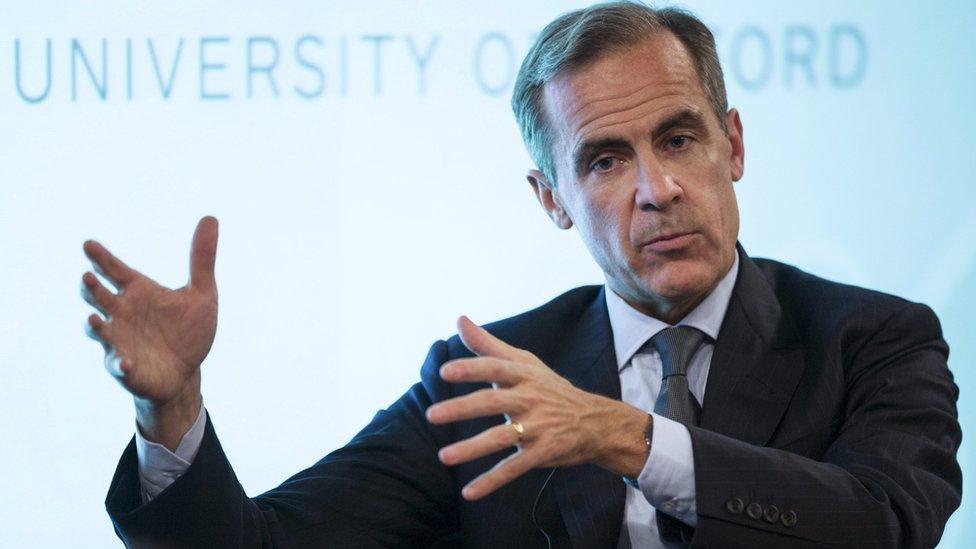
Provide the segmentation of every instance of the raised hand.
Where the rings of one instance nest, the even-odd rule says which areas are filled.
[[[168,289],[128,266],[96,241],[85,241],[83,248],[95,269],[118,290],[116,294],[105,287],[93,273],[87,271],[82,277],[82,297],[106,317],[93,314],[88,318],[86,333],[105,347],[105,367],[135,398],[138,419],[146,437],[169,446],[175,437],[176,444],[199,410],[200,365],[209,352],[215,336],[217,319],[217,291],[214,273],[218,228],[217,219],[205,216],[198,224],[192,241],[189,282],[180,289]]]
[[[488,382],[493,386],[435,404],[427,409],[428,420],[437,425],[486,416],[505,415],[521,427],[521,432],[508,423],[495,426],[473,437],[441,448],[439,459],[448,466],[464,463],[515,445],[519,449],[463,488],[462,495],[469,500],[479,500],[533,468],[594,463],[623,476],[635,478],[641,470],[648,456],[648,449],[643,434],[650,418],[647,414],[622,402],[582,391],[554,372],[532,353],[508,345],[462,316],[458,322],[459,335],[464,343],[478,357],[452,360],[441,367],[441,377],[450,382]]]

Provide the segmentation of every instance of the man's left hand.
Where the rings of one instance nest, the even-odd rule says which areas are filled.
[[[428,420],[437,425],[486,416],[504,415],[523,427],[522,436],[511,423],[500,424],[470,438],[444,447],[439,452],[440,461],[449,466],[467,462],[514,445],[518,450],[466,485],[461,494],[468,500],[480,499],[534,468],[564,466],[594,463],[623,476],[637,477],[648,457],[648,449],[643,434],[650,419],[647,413],[619,401],[580,390],[554,372],[532,353],[510,346],[463,316],[458,321],[458,330],[462,341],[477,357],[453,360],[444,364],[439,373],[448,382],[488,382],[493,386],[435,404],[427,409]]]

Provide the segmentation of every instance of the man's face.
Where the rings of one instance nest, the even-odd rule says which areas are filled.
[[[555,135],[552,151],[557,188],[553,190],[541,172],[532,169],[528,175],[540,201],[560,228],[576,225],[589,250],[606,275],[611,289],[641,311],[675,323],[705,296],[731,268],[738,230],[738,209],[731,183],[742,177],[744,155],[740,120],[735,109],[727,114],[728,133],[722,129],[697,78],[694,64],[681,43],[671,33],[662,33],[622,52],[608,54],[576,71],[559,76],[544,87],[544,105]]]

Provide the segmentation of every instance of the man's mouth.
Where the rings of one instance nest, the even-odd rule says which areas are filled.
[[[641,249],[648,249],[655,252],[669,252],[679,250],[691,244],[696,234],[695,232],[681,232],[658,236],[647,242]]]

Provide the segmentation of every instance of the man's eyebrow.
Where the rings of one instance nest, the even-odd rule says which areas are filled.
[[[577,174],[581,175],[587,172],[590,160],[601,151],[609,149],[630,151],[634,148],[629,141],[625,139],[617,137],[607,137],[583,142],[574,150],[573,157],[573,165]]]
[[[653,129],[651,134],[652,140],[656,140],[673,129],[678,127],[698,131],[704,133],[707,131],[707,125],[705,119],[699,112],[688,109],[684,109],[669,116],[661,122]]]
[[[588,171],[590,160],[598,153],[603,150],[623,150],[628,151],[633,150],[633,146],[628,140],[618,137],[606,137],[599,139],[584,141],[577,146],[572,155],[573,166],[578,176],[584,174]],[[654,128],[651,133],[652,140],[656,140],[663,135],[676,128],[684,128],[705,133],[707,129],[707,124],[704,118],[699,112],[689,109],[683,109],[667,117]]]

